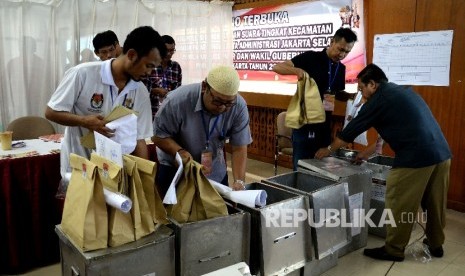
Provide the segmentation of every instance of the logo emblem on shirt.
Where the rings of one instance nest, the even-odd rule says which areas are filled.
[[[102,107],[104,99],[103,96],[103,94],[99,93],[94,93],[91,98],[90,104],[92,108],[94,108],[98,109]]]
[[[129,109],[133,109],[134,105],[134,100],[131,98],[125,98],[123,103],[123,107],[124,106]]]

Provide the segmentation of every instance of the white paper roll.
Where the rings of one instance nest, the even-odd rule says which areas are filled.
[[[221,196],[234,202],[242,204],[251,208],[255,208],[257,206],[262,207],[266,205],[266,201],[267,195],[266,191],[262,190],[253,190],[233,191],[231,188],[210,179],[209,180],[212,185],[217,191]]]
[[[106,203],[111,206],[120,210],[125,213],[127,213],[131,210],[132,206],[132,202],[131,199],[126,196],[122,194],[113,192],[105,188],[104,189],[104,195]]]

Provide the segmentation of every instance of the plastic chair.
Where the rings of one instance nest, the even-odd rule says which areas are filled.
[[[292,157],[293,153],[292,140],[291,142],[292,129],[285,126],[285,120],[286,112],[281,112],[277,117],[277,132],[275,136],[275,149],[274,172],[277,176],[277,172],[278,162],[279,156],[288,156]]]
[[[24,116],[26,117],[21,117],[14,120],[8,125],[7,130],[13,131],[12,139],[14,140],[35,139],[42,135],[57,134],[52,124],[46,119],[42,117],[34,116]]]

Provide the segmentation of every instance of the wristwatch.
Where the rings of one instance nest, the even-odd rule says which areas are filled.
[[[328,145],[327,149],[332,153],[333,151],[332,147],[330,146],[332,145]]]
[[[245,182],[242,180],[238,179],[234,181],[234,183],[238,183],[239,184],[245,189]]]
[[[246,183],[242,180],[238,179],[234,181],[234,183],[238,183],[242,185],[243,185]]]

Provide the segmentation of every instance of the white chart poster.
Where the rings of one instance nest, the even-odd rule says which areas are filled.
[[[382,68],[390,81],[402,85],[421,85],[444,86],[449,86],[449,78],[452,42],[453,34],[452,30],[438,31],[406,33],[375,35],[374,42],[373,63]]]

